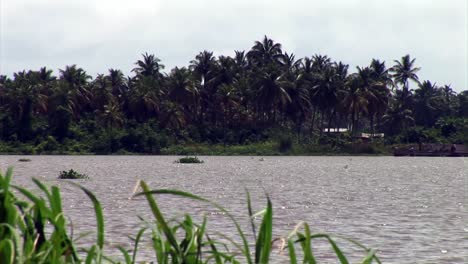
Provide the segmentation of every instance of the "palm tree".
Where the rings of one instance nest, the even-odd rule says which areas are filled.
[[[259,107],[261,113],[266,113],[269,121],[275,123],[278,109],[283,110],[286,105],[291,102],[291,98],[287,92],[280,84],[281,77],[274,73],[264,72],[260,77],[258,84],[257,93],[257,103]]]
[[[217,91],[216,97],[220,103],[222,113],[223,113],[222,125],[223,129],[223,143],[226,147],[226,130],[230,120],[232,120],[231,114],[233,109],[239,108],[238,99],[236,93],[235,86],[228,84],[222,84]]]
[[[329,67],[332,63],[331,64],[331,59],[327,56],[326,55],[322,55],[316,54],[311,58],[312,62],[312,71],[316,72],[320,72],[324,70]]]
[[[164,128],[172,129],[173,132],[177,134],[186,124],[186,121],[184,112],[181,106],[181,105],[174,103],[170,101],[166,101],[165,103],[164,101],[163,107],[164,111],[162,111],[160,121],[161,119],[160,125],[163,129]]]
[[[79,88],[85,86],[88,82],[89,79],[91,79],[91,76],[87,75],[85,71],[81,68],[79,68],[75,65],[70,65],[72,66],[66,66],[64,70],[61,69],[59,70],[60,74],[60,79],[64,81],[69,84],[72,88]]]
[[[283,78],[280,85],[285,89],[291,99],[287,105],[285,111],[287,116],[294,122],[298,140],[299,143],[300,139],[300,136],[303,125],[309,113],[311,106],[309,91],[307,87],[308,81],[303,74],[299,74],[299,75],[291,77],[295,79],[289,79]]]
[[[57,78],[53,75],[53,71],[45,67],[41,67],[39,71],[35,72],[34,72],[36,76],[38,84],[41,86],[41,93],[49,96],[51,93],[52,88],[55,83]]]
[[[144,53],[146,54],[142,54],[143,59],[136,62],[137,67],[132,70],[136,75],[129,83],[130,94],[127,99],[128,101],[128,108],[131,116],[135,118],[139,121],[145,121],[153,117],[157,117],[160,111],[160,106],[162,98],[165,93],[163,89],[164,76],[160,71],[164,69],[164,65],[160,64],[160,59],[153,54]]]
[[[111,88],[111,91],[114,96],[118,98],[122,98],[126,92],[125,82],[125,78],[124,75],[121,70],[111,68],[111,69],[108,70],[108,74],[106,77],[107,81],[108,81]]]
[[[372,114],[370,115],[371,119],[370,118],[371,133],[374,134],[374,116],[377,121],[377,127],[381,129],[381,120],[383,116],[387,110],[389,103],[389,98],[391,97],[390,88],[395,86],[388,70],[385,65],[385,62],[380,62],[379,60],[373,59],[371,62],[370,67],[372,71],[372,76],[373,82],[371,88],[375,96],[375,100],[371,101],[369,107]]]
[[[441,89],[441,91],[443,95],[447,109],[444,114],[447,116],[449,116],[455,111],[453,111],[456,106],[455,104],[454,106],[454,99],[456,99],[456,92],[452,89],[450,84],[448,85],[444,85]]]
[[[311,84],[310,91],[311,101],[315,107],[312,118],[311,131],[313,131],[314,127],[316,112],[320,113],[320,136],[322,135],[324,128],[324,122],[326,113],[329,113],[329,119],[332,117],[331,112],[335,109],[338,92],[333,82],[336,73],[329,57],[315,54],[312,58],[305,58],[305,64],[308,71],[311,71],[306,75]]]
[[[75,97],[76,93],[70,89],[70,84],[63,80],[58,80],[52,89],[51,95],[49,97],[49,107],[48,124],[52,135],[56,137],[60,142],[68,135],[69,127],[72,121],[72,117],[78,115],[77,112],[79,112],[79,106],[75,104],[77,101]]]
[[[150,118],[157,117],[160,111],[160,106],[163,97],[165,93],[157,80],[156,80],[151,76],[141,76],[133,82],[130,87],[131,91],[128,98],[128,106],[130,115],[134,118],[141,122],[146,121]]]
[[[292,52],[291,54],[285,53],[282,58],[282,63],[285,70],[287,72],[291,74],[295,74],[299,69],[301,65],[302,59],[295,60],[295,56]]]
[[[190,61],[190,68],[195,74],[199,79],[201,84],[204,85],[207,80],[208,74],[212,71],[214,70],[216,63],[216,59],[213,55],[213,52],[210,52],[205,50],[205,51],[199,53],[195,58],[195,60]]]
[[[78,68],[76,65],[66,66],[65,70],[59,69],[60,75],[59,80],[65,85],[67,90],[71,93],[71,99],[74,103],[69,106],[73,106],[72,113],[76,120],[81,116],[82,112],[87,108],[89,103],[91,100],[91,93],[88,88],[88,80],[92,78],[81,68]],[[66,88],[63,85],[62,88]]]
[[[215,79],[217,85],[227,84],[231,84],[236,75],[236,63],[234,59],[228,56],[219,56],[218,59],[216,75]]]
[[[458,117],[463,117],[468,118],[468,90],[467,90],[460,92],[457,96],[457,100],[459,103],[458,108],[456,112]]]
[[[336,108],[338,103],[339,93],[339,86],[337,82],[337,75],[335,70],[332,66],[332,64],[330,64],[325,67],[327,68],[320,69],[320,71],[313,74],[313,79],[312,81],[314,85],[311,90],[312,101],[317,107],[320,112],[320,134],[321,136],[324,130],[325,117],[328,116],[328,127],[330,132],[331,122],[336,112]]]
[[[124,122],[124,118],[119,105],[115,99],[111,99],[107,104],[103,106],[103,110],[96,110],[99,118],[106,129],[108,135],[109,143],[109,148],[112,153],[116,151],[115,146],[115,139],[114,128],[121,126]]]
[[[447,107],[443,99],[442,95],[434,82],[434,84],[427,80],[418,85],[419,88],[415,90],[415,120],[416,124],[425,126],[430,127],[434,125],[437,120],[438,116],[443,111],[439,111],[441,106]]]
[[[7,92],[8,104],[11,112],[18,123],[17,126],[17,133],[20,140],[25,141],[31,138],[33,132],[32,127],[33,114],[34,114],[38,111],[47,112],[47,103],[45,95],[41,94],[41,90],[39,85],[33,77],[33,73],[31,72],[21,71],[23,72],[14,73],[14,79],[13,86]]]
[[[392,83],[384,62],[373,59],[369,67],[362,68],[358,67],[358,74],[363,96],[367,99],[366,113],[370,123],[371,134],[374,135],[374,122],[376,118],[379,126],[380,125],[380,121],[388,106],[388,99],[390,96],[390,89],[387,87]]]
[[[390,107],[386,114],[383,117],[383,122],[387,128],[388,134],[395,135],[401,132],[406,130],[408,126],[415,122],[414,121],[413,114],[411,110],[402,108],[397,101],[389,105]]]
[[[192,70],[193,74],[198,81],[197,83],[199,86],[200,102],[198,114],[198,122],[200,126],[203,126],[204,117],[207,113],[211,113],[212,121],[214,121],[216,113],[213,107],[212,108],[213,96],[216,91],[216,87],[213,83],[213,78],[217,75],[215,74],[217,65],[216,59],[213,55],[213,52],[209,52],[205,50],[205,51],[199,53],[190,63],[189,69]]]
[[[146,54],[142,54],[143,58],[142,60],[138,60],[135,64],[138,66],[131,70],[137,74],[137,76],[152,77],[158,80],[164,77],[163,76],[160,72],[160,71],[164,69],[164,65],[160,63],[160,59],[153,54],[144,53]]]
[[[393,72],[393,76],[395,84],[400,84],[403,86],[400,100],[401,100],[403,106],[408,108],[409,101],[408,103],[409,91],[409,81],[411,80],[419,84],[419,79],[417,73],[420,69],[419,67],[415,67],[415,59],[410,59],[410,55],[406,55],[401,58],[401,61],[395,60],[396,65],[391,68],[391,72]]]
[[[111,99],[103,108],[103,111],[99,113],[100,115],[101,120],[105,126],[111,129],[120,126],[124,123],[124,119],[119,105],[117,101],[115,99]]]
[[[198,89],[196,87],[195,83],[192,79],[191,73],[188,69],[184,68],[179,68],[177,67],[172,70],[170,76],[169,74],[167,83],[168,87],[168,95],[169,99],[183,107],[185,112],[187,116],[193,115],[195,118],[196,112],[196,107],[198,99],[199,93]]]
[[[276,43],[271,39],[270,39],[265,35],[262,41],[255,41],[254,45],[248,53],[247,55],[251,61],[262,66],[267,65],[273,63],[279,63],[283,56],[280,43]]]
[[[342,92],[344,92],[343,101],[343,106],[346,112],[350,115],[351,121],[350,127],[352,136],[355,136],[357,131],[357,126],[361,114],[365,115],[368,114],[369,96],[367,89],[367,77],[369,73],[367,68],[362,69],[358,67],[358,73],[350,75],[346,84],[346,89]]]
[[[310,120],[310,134],[313,134],[315,123],[316,116],[317,112],[317,108],[318,98],[314,97],[314,93],[315,86],[317,82],[317,75],[313,71],[313,59],[309,57],[304,57],[301,62],[300,67],[298,74],[302,75],[302,77],[305,81],[303,85],[307,91],[309,97],[308,100],[310,103],[310,109],[307,111],[313,114]]]
[[[342,117],[346,117],[348,115],[343,111],[342,104],[343,98],[345,93],[344,92],[345,87],[348,75],[348,71],[349,65],[345,64],[340,61],[339,63],[334,62],[332,65],[335,72],[334,79],[333,77],[334,82],[334,86],[336,90],[337,101],[333,109],[334,115],[330,116],[329,120],[328,131],[329,133],[331,126],[332,122],[332,118],[335,118],[335,123],[337,130],[340,126],[340,121]]]
[[[239,72],[242,70],[246,69],[248,65],[248,62],[247,57],[245,51],[237,51],[236,49],[235,53],[234,60],[236,67],[237,72]]]
[[[90,91],[91,97],[90,99],[92,108],[96,111],[97,110],[101,110],[103,109],[105,105],[107,105],[109,101],[113,98],[112,89],[108,80],[105,75],[101,74],[98,74],[90,86],[91,86]]]

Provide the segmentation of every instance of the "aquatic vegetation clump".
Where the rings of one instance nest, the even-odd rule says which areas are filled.
[[[86,174],[82,174],[77,172],[72,169],[68,170],[70,171],[63,171],[59,173],[58,179],[89,179],[89,178]]]
[[[186,156],[188,157],[183,157],[177,160],[176,163],[184,163],[188,164],[193,163],[204,163],[204,161],[199,159],[199,158],[195,156],[194,157]]]
[[[273,238],[273,206],[268,196],[266,208],[256,213],[253,210],[249,193],[247,193],[247,210],[251,230],[244,230],[231,212],[216,203],[201,197],[181,191],[167,189],[151,190],[144,181],[137,182],[142,191],[132,197],[145,197],[155,221],[145,221],[143,226],[132,238],[134,247],[130,248],[119,247],[122,257],[107,256],[104,249],[105,243],[105,224],[102,206],[96,196],[89,190],[73,182],[69,183],[82,190],[92,202],[96,218],[96,240],[93,244],[79,249],[76,244],[77,240],[73,239],[68,220],[62,209],[62,201],[59,186],[48,187],[33,177],[33,181],[42,193],[37,195],[25,188],[11,184],[12,172],[10,167],[4,177],[0,172],[0,247],[0,258],[3,263],[119,263],[135,264],[141,249],[154,251],[154,263],[178,264],[231,263],[266,264],[271,261],[275,241],[283,241],[280,250],[291,264],[302,263],[320,263],[320,259],[312,250],[312,244],[317,240],[323,240],[330,244],[332,254],[336,257],[336,263],[346,264],[350,262],[336,242],[336,237],[321,233],[312,233],[308,224],[301,221],[286,238]],[[210,230],[205,216],[200,224],[195,222],[190,214],[170,219],[166,218],[155,199],[155,195],[170,195],[203,203],[221,212],[232,222],[236,238]],[[362,264],[381,263],[375,252],[352,240],[345,240],[363,249]],[[144,246],[141,241],[151,241],[151,247]],[[259,226],[255,218],[260,220]],[[330,262],[330,254],[326,259]],[[21,193],[18,197],[15,192]]]

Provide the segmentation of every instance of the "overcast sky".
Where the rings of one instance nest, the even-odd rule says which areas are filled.
[[[283,45],[283,49],[299,57],[322,54],[349,64],[352,71],[357,66],[367,66],[373,57],[386,61],[388,67],[393,65],[393,60],[408,54],[416,58],[417,65],[422,68],[419,74],[421,80],[427,79],[441,85],[450,83],[456,91],[468,90],[467,27],[468,0],[303,0],[276,1],[238,0],[232,1],[208,0],[0,0],[0,74],[12,75],[16,71],[34,69],[44,66],[53,69],[55,74],[66,65],[76,64],[94,76],[98,73],[105,73],[110,68],[118,68],[128,75],[143,52],[153,53],[161,59],[167,70],[175,66],[185,66],[202,50],[214,51],[216,55],[232,55],[234,50],[248,50],[255,40],[260,40],[265,34]]]

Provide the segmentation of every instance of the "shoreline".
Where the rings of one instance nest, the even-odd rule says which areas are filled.
[[[121,149],[114,152],[95,152],[85,149],[77,151],[77,149],[70,150],[67,145],[60,145],[57,149],[49,151],[36,151],[33,145],[25,144],[18,146],[7,146],[0,150],[0,155],[59,155],[82,156],[98,155],[113,156],[133,156],[137,155],[146,156],[393,156],[392,149],[393,145],[385,145],[381,143],[349,143],[339,146],[334,146],[327,144],[299,144],[295,143],[283,150],[276,142],[262,142],[243,145],[202,144],[198,143],[172,145],[161,149],[154,153],[140,152],[131,152]]]

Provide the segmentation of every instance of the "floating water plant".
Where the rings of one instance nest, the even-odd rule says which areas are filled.
[[[86,174],[82,174],[77,172],[72,169],[68,170],[70,171],[63,171],[59,173],[58,179],[89,179],[89,178]]]
[[[199,159],[199,158],[195,156],[194,157],[186,156],[188,157],[183,157],[177,160],[176,163],[204,163],[204,161]]]

